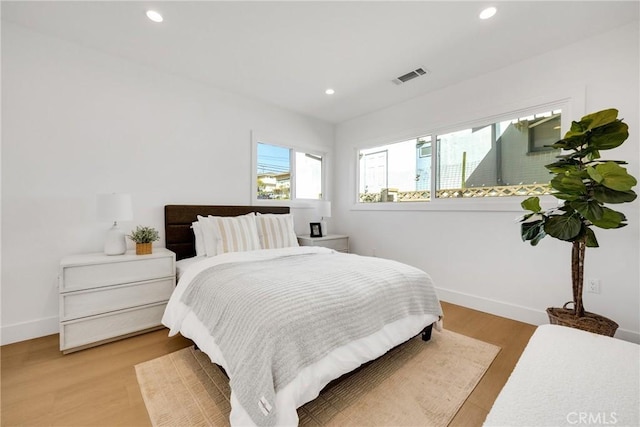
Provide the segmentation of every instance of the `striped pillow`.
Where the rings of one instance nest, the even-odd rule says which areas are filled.
[[[261,248],[254,213],[233,217],[222,217],[208,216],[208,226],[217,239],[216,249],[216,253],[220,254],[228,252],[237,252],[257,250]]]
[[[263,249],[270,249],[290,247],[295,246],[299,246],[294,229],[293,215],[289,214],[262,214],[258,213],[256,218],[261,245]]]

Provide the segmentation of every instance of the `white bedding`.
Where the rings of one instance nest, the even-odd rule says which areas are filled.
[[[640,426],[640,345],[559,325],[544,325],[537,328],[508,380],[495,402],[485,421],[484,426],[560,426],[593,425]]]
[[[294,380],[276,394],[276,405],[278,409],[277,425],[293,426],[298,424],[296,408],[317,397],[321,389],[332,380],[383,354],[391,348],[418,334],[426,326],[437,321],[437,316],[426,315],[408,317],[389,324],[378,332],[338,348],[317,362],[303,369]],[[170,336],[179,332],[194,341],[211,359],[215,363],[225,368],[227,364],[220,350],[207,329],[185,305],[181,302],[180,298],[191,279],[206,268],[223,263],[250,260],[260,260],[288,254],[334,252],[329,249],[318,247],[294,247],[281,249],[228,253],[194,262],[185,270],[168,305],[163,318],[163,324],[170,328]],[[230,420],[233,425],[253,425],[251,418],[238,402],[232,390],[231,399],[232,408]]]
[[[183,259],[176,262],[176,279],[179,280],[187,269],[193,264],[206,259],[206,256],[197,256],[194,257]]]

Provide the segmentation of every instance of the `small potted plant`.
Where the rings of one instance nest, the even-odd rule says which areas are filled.
[[[141,255],[152,254],[152,242],[159,240],[159,233],[154,227],[149,227],[137,226],[135,230],[131,232],[131,234],[127,236],[136,243],[136,254]]]
[[[616,160],[602,160],[599,152],[619,147],[628,137],[628,126],[619,118],[617,109],[608,109],[584,116],[579,122],[574,121],[563,139],[551,146],[565,151],[556,162],[545,166],[554,176],[550,182],[555,197],[561,201],[558,207],[546,210],[541,209],[538,197],[531,197],[522,202],[522,207],[530,212],[521,218],[521,233],[523,241],[529,241],[534,247],[546,235],[572,243],[571,264],[573,300],[565,304],[562,308],[551,307],[546,309],[551,323],[582,329],[605,335],[613,336],[618,326],[615,322],[603,316],[585,311],[583,304],[583,298],[585,247],[599,247],[592,226],[607,229],[621,228],[627,225],[625,214],[605,206],[605,204],[620,204],[634,201],[637,195],[632,189],[638,182],[623,166],[627,162]],[[567,308],[568,304],[573,304],[573,308]]]

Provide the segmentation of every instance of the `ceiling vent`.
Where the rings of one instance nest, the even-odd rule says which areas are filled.
[[[407,73],[392,80],[392,82],[398,85],[405,83],[408,81],[413,79],[430,73],[430,71],[421,67]]]

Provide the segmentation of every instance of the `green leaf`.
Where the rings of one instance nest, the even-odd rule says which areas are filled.
[[[574,159],[562,159],[552,163],[544,166],[549,170],[554,173],[577,172],[579,169],[580,162]]]
[[[596,201],[585,201],[577,200],[571,202],[570,205],[583,216],[592,222],[595,220],[598,220],[602,218],[603,210],[599,203]]]
[[[590,147],[590,148],[587,153],[587,158],[591,161],[593,161],[601,158],[600,152],[594,147]]]
[[[588,153],[585,148],[576,152],[571,152],[569,153],[556,156],[556,158],[575,162],[576,164],[580,164],[580,159],[587,157]]]
[[[551,236],[565,241],[569,241],[575,237],[580,233],[582,227],[582,223],[579,219],[572,215],[556,215],[548,218],[544,225],[544,231]]]
[[[546,235],[542,226],[538,235],[530,241],[530,243],[532,246],[536,246]]]
[[[573,172],[569,173],[573,176],[578,178],[584,181],[590,179],[590,177],[586,169],[582,169],[575,172]]]
[[[599,164],[595,167],[595,171],[602,177],[602,180],[597,181],[606,187],[614,190],[623,192],[631,190],[633,186],[637,185],[637,180],[632,176],[628,174],[626,169],[613,162],[607,162],[603,164]]]
[[[586,194],[586,189],[585,185],[580,178],[571,175],[563,174],[562,175],[558,175],[551,180],[550,183],[551,187],[559,192],[569,194]]]
[[[521,203],[522,208],[536,213],[541,211],[540,203],[538,197],[529,197]]]
[[[587,172],[589,176],[592,179],[598,183],[602,182],[603,178],[602,175],[599,174],[594,167],[590,166],[587,167]]]
[[[543,225],[544,225],[544,220],[537,221],[528,223],[523,223],[521,226],[521,233],[523,241],[530,241],[531,246],[536,246],[540,240],[546,236]]]
[[[569,136],[568,132],[564,139],[560,140],[550,146],[553,148],[560,149],[574,149],[586,143],[586,136],[582,133],[577,135]]]
[[[592,131],[589,141],[589,145],[599,150],[606,150],[615,148],[621,145],[629,136],[628,129],[628,125],[620,121],[615,122],[599,128]]]
[[[563,205],[559,206],[558,209],[558,210],[571,214],[575,212],[575,208],[571,207],[570,203],[568,203],[564,202]]]
[[[601,185],[593,187],[593,198],[603,203],[607,203],[616,204],[630,202],[634,201],[637,197],[637,194],[633,191],[618,191],[610,189]]]
[[[530,240],[536,236],[539,233],[540,229],[544,222],[542,219],[538,221],[530,222],[526,222],[521,224],[521,233],[523,241]]]
[[[580,199],[583,195],[577,195],[573,194],[571,195],[563,193],[557,192],[553,192],[552,195],[557,198],[563,200],[571,201]]]
[[[564,140],[566,140],[582,136],[586,133],[587,129],[586,125],[584,123],[580,122],[572,121],[572,123],[570,129],[565,135]]]
[[[627,220],[626,219],[625,215],[621,213],[605,207],[602,207],[603,211],[602,216],[599,220],[591,221],[597,227],[605,229],[620,228],[627,225],[623,222]]]
[[[586,230],[586,240],[585,242],[587,247],[599,247],[595,234],[592,229],[587,227]]]
[[[611,123],[617,121],[618,110],[613,108],[592,113],[585,116],[580,120],[581,127],[588,131]]]

